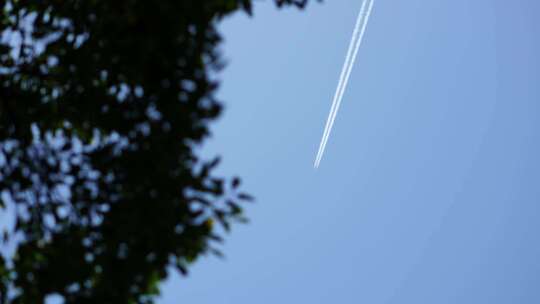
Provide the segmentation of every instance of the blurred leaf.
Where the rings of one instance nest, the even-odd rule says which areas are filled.
[[[240,193],[238,196],[238,197],[240,200],[249,201],[254,201],[254,199],[251,195],[244,193]]]
[[[233,189],[237,189],[240,185],[241,183],[241,179],[238,177],[234,177],[232,181],[232,187]]]

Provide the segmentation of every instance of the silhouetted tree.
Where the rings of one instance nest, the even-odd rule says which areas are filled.
[[[251,13],[251,0],[171,0],[153,1],[131,0],[0,0],[0,179],[1,207],[12,206],[14,226],[4,232],[4,243],[16,244],[13,257],[0,256],[0,303],[42,303],[48,294],[60,294],[67,303],[151,303],[158,292],[158,284],[173,266],[184,274],[189,264],[202,254],[215,251],[214,242],[220,240],[215,223],[220,223],[227,230],[233,220],[244,220],[239,202],[251,197],[238,191],[239,178],[217,178],[212,172],[218,160],[201,161],[194,150],[209,135],[208,124],[220,114],[221,104],[214,98],[217,83],[210,75],[222,66],[217,49],[221,39],[215,25],[225,16],[239,10]],[[294,5],[304,7],[306,0],[274,0],[278,6]]]

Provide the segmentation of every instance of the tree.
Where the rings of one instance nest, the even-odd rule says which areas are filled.
[[[185,274],[189,264],[202,254],[216,252],[215,243],[221,239],[215,223],[220,223],[227,231],[234,220],[244,220],[239,202],[252,197],[239,191],[240,179],[217,177],[212,173],[219,160],[200,160],[195,150],[209,134],[209,123],[220,115],[221,104],[214,96],[218,83],[210,75],[222,67],[217,47],[221,39],[216,26],[223,17],[237,11],[251,12],[252,0],[167,0],[152,2],[137,0],[7,0],[3,2],[0,21],[0,209],[10,205],[15,208],[14,227],[4,232],[4,243],[16,243],[14,257],[0,256],[0,303],[42,303],[48,294],[60,294],[67,303],[151,303],[158,292],[158,284],[172,267]],[[304,7],[306,0],[275,0],[276,5]]]

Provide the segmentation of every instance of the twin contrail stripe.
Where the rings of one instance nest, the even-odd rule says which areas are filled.
[[[354,63],[358,54],[373,6],[375,0],[364,0],[361,7],[353,33],[345,61],[334,97],[329,115],[326,124],[314,165],[315,169],[319,167],[330,134],[346,88],[351,74]]]
[[[360,31],[364,14],[366,10],[366,6],[367,0],[363,0],[356,22],[345,60],[334,96],[329,114],[327,120],[324,131],[316,158],[314,166],[318,167],[325,146],[326,140],[329,134],[330,127],[332,119],[336,110],[337,102],[340,95],[341,89],[343,85],[352,56],[354,52],[355,43],[357,39],[359,31]]]

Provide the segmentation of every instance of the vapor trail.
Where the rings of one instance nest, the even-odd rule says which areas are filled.
[[[375,0],[364,0],[357,21],[349,49],[336,92],[325,128],[324,134],[323,135],[315,162],[314,167],[318,169],[330,134],[346,88],[363,39],[365,32],[373,6]],[[352,59],[350,56],[351,46],[355,44]],[[367,10],[365,13],[365,6],[368,1],[369,4]]]
[[[335,93],[325,127],[316,158],[315,163],[315,167],[318,167],[319,160],[321,156],[323,148],[323,143],[325,142],[331,121],[332,118],[336,109],[337,102],[340,94],[341,88],[344,82],[347,72],[350,61],[354,52],[355,43],[358,37],[358,34],[361,28],[362,21],[364,14],[366,6],[367,0],[363,0],[356,22],[343,66]]]

